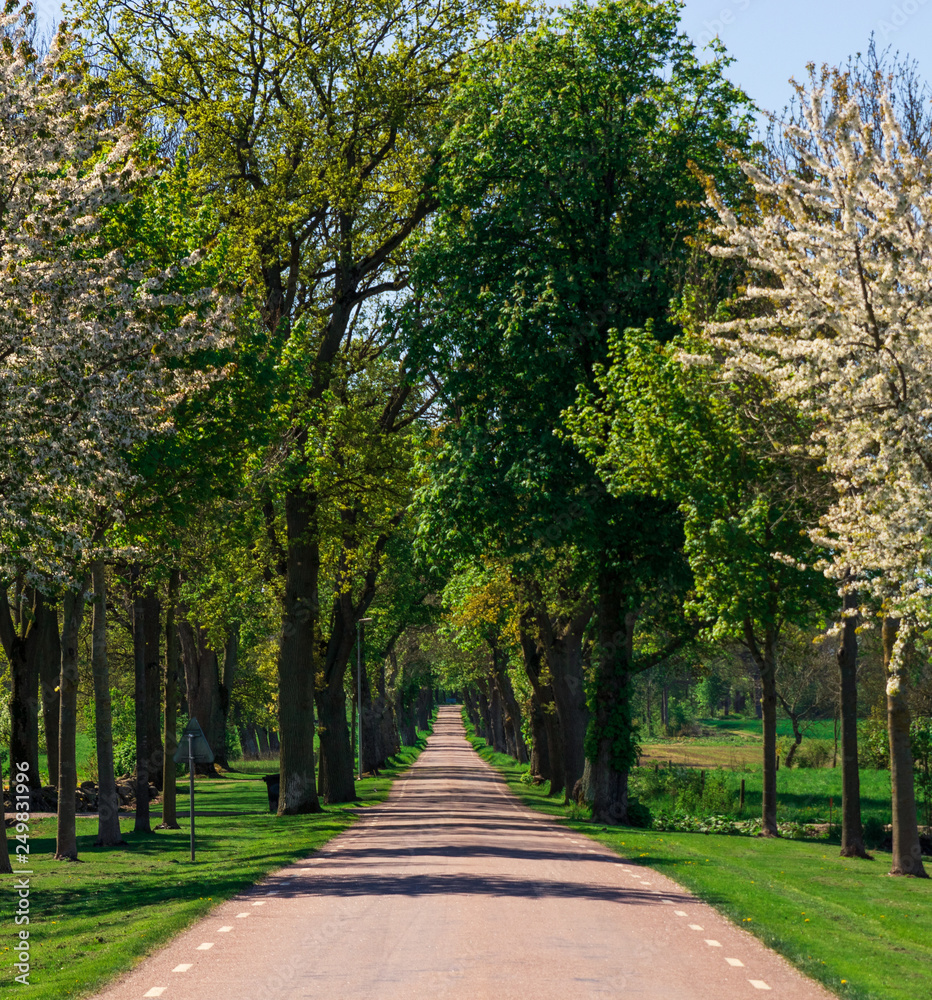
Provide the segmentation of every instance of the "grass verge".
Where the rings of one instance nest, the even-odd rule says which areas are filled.
[[[216,906],[280,867],[308,855],[356,822],[355,806],[366,806],[385,800],[394,778],[409,767],[425,744],[426,734],[420,734],[417,747],[404,747],[379,777],[357,781],[358,802],[342,806],[326,806],[321,814],[279,818],[269,813],[266,785],[253,773],[232,773],[221,778],[195,779],[196,862],[189,861],[187,779],[179,779],[178,807],[180,830],[133,835],[131,818],[123,822],[126,847],[95,848],[97,817],[78,820],[79,862],[54,862],[55,819],[38,820],[31,824],[30,935],[31,968],[29,985],[22,995],[33,1000],[76,998],[95,992]],[[0,987],[15,988],[12,947],[20,929],[12,924],[14,877],[5,876],[0,884],[6,918],[0,945],[3,966]],[[153,802],[153,827],[160,822],[160,807]],[[263,774],[275,769],[275,762],[264,762]]]
[[[466,725],[473,748],[502,773],[511,789],[526,805],[547,814],[626,857],[669,876],[707,902],[845,1000],[911,1000],[932,995],[932,881],[889,877],[890,855],[877,851],[874,861],[855,861],[839,858],[837,845],[808,841],[774,840],[710,834],[660,833],[638,829],[601,827],[582,816],[580,809],[547,797],[545,787],[526,783],[527,766],[494,751]]]

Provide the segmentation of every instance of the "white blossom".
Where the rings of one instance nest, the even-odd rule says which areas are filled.
[[[173,358],[222,342],[229,326],[230,303],[207,288],[183,299],[165,286],[179,271],[124,261],[120,252],[100,244],[101,210],[129,197],[139,176],[131,154],[138,137],[127,125],[111,125],[111,108],[90,102],[62,59],[71,40],[60,32],[47,59],[39,66],[24,39],[23,28],[30,13],[28,5],[0,20],[5,35],[0,52],[0,578],[24,571],[33,576],[74,582],[98,540],[92,534],[102,519],[119,520],[121,499],[132,482],[127,453],[151,434],[171,429],[171,401],[181,398],[219,373],[189,373],[167,363]]]
[[[752,317],[712,325],[707,332],[727,353],[729,365],[766,376],[783,398],[791,399],[814,419],[816,429],[810,449],[834,478],[838,497],[811,534],[827,553],[822,569],[840,581],[853,571],[858,587],[882,599],[886,613],[901,618],[906,626],[928,621],[932,525],[932,158],[916,155],[905,142],[888,93],[882,94],[880,131],[860,114],[854,84],[838,72],[801,93],[803,121],[786,135],[811,174],[776,168],[771,177],[748,164],[744,168],[758,195],[759,214],[749,225],[720,210],[719,255],[742,258],[760,278],[744,294]]]

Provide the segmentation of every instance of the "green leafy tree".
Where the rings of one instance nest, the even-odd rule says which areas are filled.
[[[727,61],[720,49],[704,64],[678,28],[681,3],[623,1],[565,7],[538,29],[512,42],[491,46],[471,61],[447,110],[453,126],[440,169],[441,212],[420,252],[415,271],[417,302],[410,319],[412,348],[443,380],[449,416],[431,466],[434,517],[423,528],[423,548],[438,558],[452,541],[486,538],[509,554],[524,553],[555,527],[565,544],[577,544],[593,575],[597,619],[586,769],[581,790],[598,817],[615,822],[627,816],[627,774],[635,755],[629,700],[635,629],[657,580],[670,581],[681,564],[681,529],[675,509],[642,492],[613,498],[598,488],[598,475],[571,441],[553,436],[580,383],[592,385],[595,365],[607,358],[608,330],[643,325],[653,317],[661,340],[673,332],[668,307],[690,254],[689,239],[710,215],[693,164],[737,196],[745,181],[721,147],[749,149],[750,103],[724,76]]]
[[[595,464],[613,494],[641,488],[678,505],[684,519],[685,549],[695,583],[687,606],[698,619],[708,622],[712,638],[744,644],[760,671],[762,691],[764,771],[763,832],[776,836],[776,734],[778,649],[781,630],[789,623],[808,624],[831,603],[832,589],[822,574],[809,568],[818,556],[805,531],[828,501],[827,483],[806,463],[794,462],[788,452],[805,435],[805,425],[792,408],[775,400],[760,379],[729,382],[708,356],[684,364],[677,358],[679,343],[660,349],[650,331],[628,331],[610,336],[610,365],[596,370],[596,393],[582,392],[579,405],[568,417],[576,440]]]
[[[203,186],[214,191],[234,249],[248,265],[269,336],[280,343],[280,400],[271,415],[280,442],[269,458],[278,460],[282,474],[267,501],[283,523],[282,559],[275,562],[285,580],[280,662],[283,814],[319,810],[313,749],[315,695],[321,719],[322,785],[329,801],[353,799],[352,759],[345,719],[343,675],[355,638],[355,624],[372,598],[350,600],[339,575],[321,584],[321,547],[325,542],[315,477],[314,426],[348,355],[377,357],[380,349],[361,331],[360,314],[381,295],[396,293],[407,285],[408,239],[436,206],[431,176],[443,130],[441,107],[467,48],[513,29],[521,8],[494,0],[463,2],[334,5],[330,0],[307,0],[274,6],[193,0],[138,5],[118,0],[83,0],[87,40],[111,66],[109,81],[126,104],[146,116],[152,130],[177,137],[191,152],[192,169]],[[343,561],[356,561],[364,537],[374,545],[383,533],[379,525],[368,526],[357,516]],[[341,592],[331,623],[321,615],[321,585]],[[384,409],[398,413],[397,400],[390,394]]]

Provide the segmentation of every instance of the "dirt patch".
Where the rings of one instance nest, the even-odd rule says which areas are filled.
[[[691,747],[687,744],[655,744],[644,747],[639,760],[641,766],[650,766],[672,762],[677,765],[705,768],[723,767],[728,769],[745,770],[750,765],[760,764],[761,758],[761,746],[736,747],[732,746],[699,746]]]

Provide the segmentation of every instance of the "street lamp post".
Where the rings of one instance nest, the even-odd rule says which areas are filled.
[[[363,625],[372,621],[372,618],[362,618],[357,621],[357,708],[358,714],[357,737],[358,743],[357,768],[358,780],[361,780],[363,771],[363,762],[362,755],[363,751],[362,724],[362,689],[361,685],[362,667],[362,643]]]

